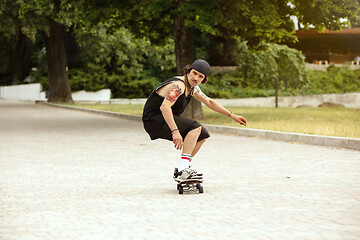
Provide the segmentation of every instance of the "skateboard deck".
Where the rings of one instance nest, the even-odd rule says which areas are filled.
[[[187,179],[183,180],[175,179],[175,180],[177,183],[177,189],[179,192],[179,194],[183,194],[184,192],[197,191],[200,193],[203,193],[203,186],[200,184],[203,183],[203,179]]]

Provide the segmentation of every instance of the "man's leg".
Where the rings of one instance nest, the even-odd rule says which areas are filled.
[[[194,149],[195,149],[197,144],[197,140],[201,132],[201,127],[198,127],[198,128],[191,130],[186,136],[184,140],[183,149],[180,161],[180,165],[179,166],[178,171],[182,171],[184,169],[189,167]]]
[[[197,127],[199,128],[194,129],[189,132],[188,133],[185,138],[184,141],[183,145],[183,149],[182,153],[187,154],[193,155],[192,154],[197,144],[197,141],[200,135],[201,131],[201,127]]]
[[[206,140],[206,138],[202,140],[196,143],[196,144],[191,155],[193,158],[196,154],[200,149],[202,145]]]

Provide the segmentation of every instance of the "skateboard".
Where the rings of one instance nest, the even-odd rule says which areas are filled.
[[[204,181],[201,179],[187,179],[183,180],[175,179],[175,180],[177,183],[177,189],[179,192],[179,194],[183,194],[184,192],[197,191],[200,193],[203,193],[203,186],[200,184]]]

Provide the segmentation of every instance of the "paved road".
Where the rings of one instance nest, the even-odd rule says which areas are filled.
[[[360,151],[338,149],[217,134],[213,134],[194,161],[194,166],[205,173],[204,194],[178,194],[172,178],[172,171],[178,162],[179,152],[173,149],[170,142],[160,140],[151,142],[144,132],[140,122],[124,120],[105,116],[26,103],[0,101],[0,240],[67,239],[108,239],[307,239],[346,239],[360,239]]]

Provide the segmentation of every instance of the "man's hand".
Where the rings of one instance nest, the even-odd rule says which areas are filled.
[[[177,150],[181,150],[183,146],[183,140],[181,135],[178,130],[175,130],[172,134],[174,146]]]
[[[240,125],[246,126],[247,122],[247,120],[242,116],[238,116],[234,114],[231,114],[230,117],[235,121],[239,123],[240,123]]]

